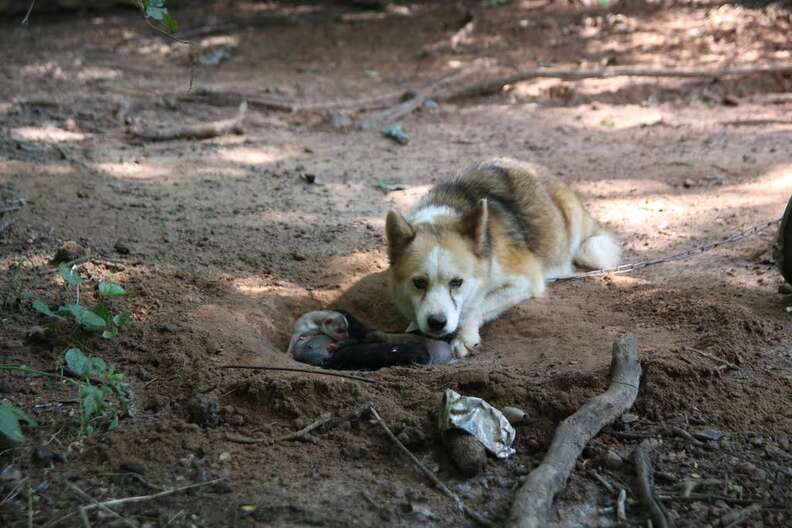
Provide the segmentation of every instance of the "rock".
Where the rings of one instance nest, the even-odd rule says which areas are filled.
[[[693,432],[692,435],[695,439],[706,442],[716,442],[723,438],[725,435],[724,433],[718,430],[714,429],[703,429],[698,431]]]
[[[519,408],[513,407],[504,407],[501,411],[511,425],[517,425],[525,422],[527,416],[525,412]]]
[[[44,345],[49,344],[51,340],[46,328],[41,326],[32,326],[26,333],[25,337],[25,341],[29,343]]]
[[[347,115],[343,113],[338,112],[334,112],[331,116],[331,123],[333,128],[340,129],[346,129],[352,126],[353,122],[351,118]]]
[[[402,430],[397,436],[397,437],[405,446],[415,448],[422,448],[427,442],[427,438],[424,432],[418,428],[410,426],[406,426]]]
[[[222,463],[225,463],[230,462],[232,457],[230,452],[224,451],[223,453],[222,451],[218,457],[218,461]]]
[[[53,454],[46,446],[41,446],[34,449],[31,455],[32,461],[37,464],[43,466],[48,466],[53,460]]]
[[[695,181],[691,179],[687,178],[689,179],[685,179],[683,183],[683,187],[687,188],[691,188],[695,186]]]
[[[735,472],[746,475],[752,478],[760,480],[763,479],[766,473],[754,464],[748,461],[741,461],[735,465]]]
[[[204,395],[196,394],[188,401],[187,408],[191,422],[203,427],[213,427],[220,424],[220,405],[218,399]]]
[[[114,250],[119,254],[123,255],[127,255],[131,253],[130,249],[126,244],[121,241],[117,241],[114,246]]]
[[[88,254],[87,253],[86,249],[74,241],[66,241],[56,252],[50,262],[53,264],[58,264],[75,260]]]
[[[443,440],[449,455],[453,462],[466,477],[473,477],[479,474],[485,468],[487,460],[486,450],[483,444],[473,436],[466,432],[458,429],[452,429],[447,431],[443,435]]]
[[[139,461],[135,460],[130,460],[122,463],[120,466],[121,471],[130,473],[134,473],[140,475],[145,475],[145,467],[143,463]]]
[[[619,455],[611,450],[607,450],[599,455],[595,460],[594,463],[599,466],[614,470],[621,468],[624,464],[624,459]]]

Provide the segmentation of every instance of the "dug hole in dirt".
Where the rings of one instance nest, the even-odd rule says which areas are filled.
[[[446,75],[470,68],[453,86],[544,66],[573,70],[628,66],[715,69],[731,65],[770,65],[789,61],[790,9],[785,4],[583,2],[389,2],[368,10],[342,2],[213,2],[194,10],[177,3],[170,10],[192,44],[182,44],[153,31],[137,11],[117,8],[54,14],[33,10],[25,26],[16,15],[0,20],[0,364],[47,372],[51,378],[1,369],[0,397],[36,421],[37,427],[22,422],[23,441],[0,449],[0,526],[471,526],[475,524],[412,465],[368,414],[337,421],[371,402],[399,440],[467,505],[497,526],[505,524],[517,488],[543,457],[558,423],[607,388],[611,343],[626,332],[637,335],[643,372],[635,406],[589,443],[551,513],[548,526],[646,526],[651,513],[640,503],[631,453],[645,438],[659,439],[652,452],[656,497],[677,527],[792,525],[792,360],[789,288],[773,260],[774,227],[686,260],[669,262],[627,274],[552,284],[545,297],[522,303],[482,329],[483,349],[458,365],[390,368],[360,375],[371,382],[301,373],[221,369],[230,363],[300,368],[285,352],[297,316],[330,305],[348,310],[373,328],[404,330],[385,288],[384,217],[389,208],[403,210],[433,184],[489,157],[508,156],[542,163],[575,189],[593,214],[618,234],[628,263],[673,254],[781,217],[792,190],[790,70],[692,77],[532,78],[482,95],[423,101],[397,117],[409,141],[396,142],[358,124]],[[435,419],[445,389],[526,411],[508,460],[489,458],[482,472],[468,479],[448,460]],[[67,347],[106,361],[132,385],[134,415],[80,424],[86,397],[61,376]],[[132,319],[107,339],[36,312],[31,295],[52,309],[75,300],[54,261],[76,263],[82,304],[100,303],[99,282],[118,283],[128,294],[102,302],[112,314],[130,313]],[[149,141],[133,131],[233,121],[243,97],[249,102],[241,130],[232,123],[213,137]],[[295,439],[282,439],[329,413],[326,424]],[[131,497],[139,500],[99,508],[95,502]],[[617,496],[626,490],[622,519]],[[384,105],[365,101],[391,95]]]

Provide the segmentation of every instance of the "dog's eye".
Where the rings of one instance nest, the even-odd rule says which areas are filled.
[[[459,278],[455,278],[449,282],[449,285],[451,289],[455,289],[460,288],[463,283],[463,279]]]
[[[413,283],[416,288],[420,290],[423,290],[427,288],[427,280],[423,278],[415,278],[414,280],[413,278]]]

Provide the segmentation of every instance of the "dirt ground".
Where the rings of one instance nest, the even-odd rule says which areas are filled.
[[[31,414],[41,426],[25,429],[26,442],[0,452],[0,526],[80,526],[79,506],[89,503],[74,487],[100,500],[156,493],[164,489],[223,478],[218,484],[118,507],[126,522],[96,509],[88,515],[95,526],[472,526],[397,452],[376,424],[357,420],[299,441],[249,445],[228,438],[280,436],[305,426],[325,412],[342,415],[371,401],[402,440],[472,507],[500,525],[508,513],[515,489],[541,458],[557,423],[606,387],[610,342],[626,331],[638,335],[644,371],[639,397],[628,418],[611,426],[590,444],[552,514],[552,526],[645,526],[650,515],[638,505],[629,454],[644,435],[663,438],[655,453],[658,491],[680,527],[726,526],[721,517],[758,502],[762,507],[744,526],[791,526],[792,489],[792,325],[771,250],[775,229],[684,261],[663,264],[628,275],[554,284],[544,298],[522,303],[482,330],[483,350],[460,365],[424,368],[391,368],[363,375],[376,384],[308,374],[220,369],[228,363],[299,367],[284,353],[295,317],[319,306],[342,306],[377,328],[403,327],[384,290],[384,217],[388,208],[405,208],[432,184],[490,156],[509,156],[545,163],[578,191],[594,215],[620,234],[628,263],[671,254],[780,217],[792,190],[792,75],[773,73],[698,79],[615,78],[574,81],[538,79],[513,85],[497,95],[459,99],[420,109],[401,121],[411,141],[405,146],[347,124],[362,113],[338,108],[284,112],[251,103],[243,135],[152,143],[128,135],[129,125],[171,126],[233,117],[241,94],[307,106],[414,89],[457,68],[477,64],[472,79],[534,66],[594,67],[616,65],[711,67],[789,62],[792,15],[784,5],[707,2],[626,2],[600,7],[528,0],[519,2],[428,2],[377,11],[356,10],[341,3],[216,2],[197,9],[172,9],[182,27],[191,28],[246,16],[275,16],[271,22],[192,39],[192,47],[160,37],[133,11],[78,12],[0,21],[0,204],[24,200],[23,208],[0,215],[15,222],[0,237],[0,346],[3,364],[23,364],[45,370],[57,368],[74,333],[32,331],[44,322],[23,297],[29,291],[54,305],[63,298],[62,282],[48,262],[65,241],[75,241],[94,258],[78,268],[85,281],[113,280],[131,293],[113,304],[131,311],[132,321],[114,341],[78,335],[82,348],[113,363],[135,387],[137,413],[114,430],[81,440],[74,393],[63,385],[8,372],[0,373],[0,395]],[[526,410],[531,420],[517,432],[515,457],[489,461],[485,473],[467,480],[449,463],[433,422],[445,388]],[[190,411],[195,395],[219,401],[219,425],[199,425]],[[613,509],[619,487],[627,489],[627,521],[617,521]],[[192,91],[213,90],[229,98],[185,97],[192,77]],[[199,59],[228,56],[217,65],[191,64],[191,51]],[[388,179],[407,188],[386,193],[375,186]],[[475,25],[450,44],[471,10]],[[704,481],[689,497],[680,491],[690,479]],[[53,461],[33,456],[42,445],[59,456]]]

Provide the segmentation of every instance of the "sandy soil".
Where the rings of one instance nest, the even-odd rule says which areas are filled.
[[[305,426],[324,412],[343,414],[372,400],[400,437],[471,505],[499,524],[506,516],[516,486],[540,459],[557,423],[606,386],[610,342],[625,331],[638,335],[645,373],[632,422],[616,424],[592,442],[552,518],[557,526],[613,526],[614,496],[591,476],[604,449],[626,457],[637,442],[617,432],[663,435],[656,457],[663,494],[695,475],[720,481],[705,497],[667,502],[679,526],[715,526],[723,514],[758,501],[765,505],[748,526],[787,526],[791,523],[792,455],[787,434],[792,426],[792,326],[771,254],[772,230],[686,261],[663,264],[629,275],[555,284],[544,298],[523,303],[483,330],[484,350],[459,366],[387,369],[367,375],[376,385],[305,374],[224,370],[229,363],[299,366],[284,354],[294,318],[320,306],[344,306],[375,327],[398,329],[403,325],[384,292],[383,220],[388,207],[404,208],[432,184],[492,155],[544,162],[577,190],[595,215],[619,233],[629,262],[668,255],[779,217],[792,191],[790,75],[765,74],[719,79],[620,78],[569,82],[540,79],[515,85],[495,96],[457,100],[420,110],[402,121],[412,141],[403,147],[371,131],[336,126],[360,114],[337,110],[285,113],[252,105],[243,134],[198,141],[143,143],[127,134],[125,121],[167,126],[232,117],[239,99],[220,104],[183,99],[191,79],[190,47],[158,37],[131,11],[36,16],[28,27],[0,20],[0,204],[23,199],[27,205],[0,218],[15,222],[0,238],[1,363],[56,369],[73,334],[57,332],[25,338],[42,320],[22,297],[29,291],[54,304],[64,295],[57,274],[42,271],[64,241],[75,241],[96,258],[79,269],[86,281],[119,281],[132,295],[114,303],[133,312],[133,321],[114,342],[79,335],[84,348],[110,361],[131,380],[137,394],[138,414],[112,431],[80,440],[72,392],[36,378],[0,373],[0,394],[37,418],[41,427],[26,430],[26,444],[0,452],[0,470],[14,463],[22,475],[0,481],[0,515],[12,526],[27,526],[29,510],[36,526],[78,526],[80,499],[68,482],[100,499],[119,498],[224,476],[224,483],[120,508],[126,518],[147,526],[463,526],[467,521],[394,450],[377,426],[365,421],[342,426],[300,442],[245,446],[227,435],[277,436]],[[783,7],[698,2],[602,7],[528,1],[487,8],[480,3],[419,3],[397,12],[356,11],[336,4],[217,3],[195,12],[174,12],[184,28],[247,14],[289,14],[275,22],[192,40],[198,57],[223,48],[230,57],[216,66],[197,65],[192,87],[308,105],[413,89],[454,68],[484,61],[496,72],[539,65],[717,66],[789,61],[790,12]],[[466,481],[448,461],[432,423],[443,390],[448,387],[495,404],[523,407],[532,419],[518,434],[514,458],[489,462],[484,474]],[[597,470],[629,495],[627,525],[645,525],[649,515],[635,503],[629,463]],[[197,394],[220,400],[220,425],[206,428],[191,422],[189,401]],[[726,434],[723,440],[697,443],[665,433],[671,425],[692,433],[711,428]],[[470,8],[476,25],[454,48],[449,42]],[[66,462],[37,464],[30,454],[44,444]],[[384,179],[402,182],[407,189],[385,193],[375,186]],[[92,512],[93,526],[117,525],[117,520]],[[143,463],[143,479],[121,468],[127,462]]]

